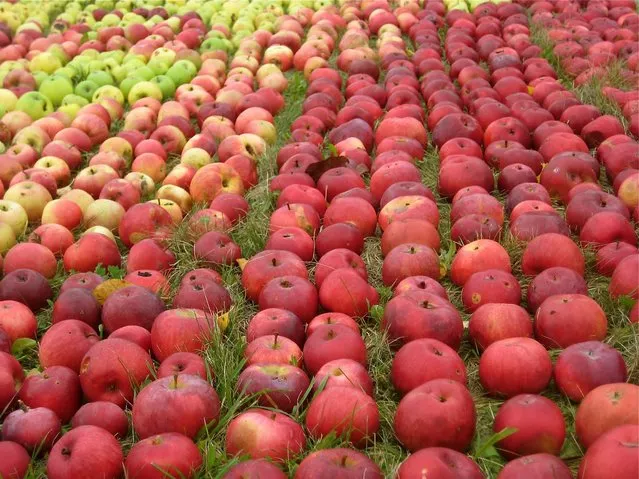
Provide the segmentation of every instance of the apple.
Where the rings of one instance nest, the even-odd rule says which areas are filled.
[[[139,346],[146,351],[151,351],[151,336],[149,331],[141,326],[133,325],[125,326],[118,329],[109,335],[109,338],[115,339],[115,338],[127,340]]]
[[[38,220],[42,217],[42,213],[47,203],[51,201],[52,197],[49,191],[39,183],[29,180],[17,182],[5,191],[4,200],[14,202],[22,206],[27,215],[29,221],[34,222]]]
[[[498,477],[501,479],[512,479],[529,476],[534,477],[546,477],[549,475],[558,479],[571,479],[573,476],[567,465],[560,458],[548,453],[537,453],[535,454],[526,455],[508,462],[501,471]]]
[[[149,354],[136,344],[122,339],[105,339],[92,346],[83,357],[80,366],[80,380],[84,394],[88,398],[93,401],[100,400],[106,400],[114,403],[121,407],[133,400],[135,387],[140,384],[151,374],[154,369]]]
[[[197,278],[187,281],[182,281],[174,298],[172,304],[174,308],[194,308],[203,311],[208,314],[227,311],[232,305],[233,301],[227,289],[216,280],[211,278]]]
[[[11,342],[21,338],[36,338],[37,324],[35,316],[31,310],[25,305],[19,302],[10,300],[0,301],[0,327],[8,336]]]
[[[451,278],[454,283],[458,285],[463,285],[473,273],[488,269],[498,269],[510,273],[511,269],[509,256],[505,249],[498,243],[492,240],[482,239],[467,244],[458,250],[451,264]]]
[[[469,334],[477,346],[482,350],[486,349],[490,344],[503,339],[521,337],[532,337],[533,331],[533,325],[527,312],[520,306],[516,304],[506,303],[488,303],[482,305],[474,311],[470,318],[469,325]]]
[[[492,395],[510,397],[524,393],[535,394],[541,392],[548,384],[551,378],[552,366],[549,355],[543,346],[535,340],[525,337],[503,339],[495,342],[488,346],[480,358],[479,369],[480,380],[485,390]]]
[[[300,364],[302,357],[302,350],[292,341],[285,337],[280,337],[276,334],[274,335],[267,335],[258,337],[248,344],[244,352],[247,365],[262,364],[289,364],[296,365]]]
[[[425,383],[406,394],[399,403],[394,419],[393,427],[398,440],[412,452],[425,448],[434,447],[446,447],[460,451],[467,449],[473,437],[475,430],[476,412],[472,397],[466,387],[458,382],[448,379],[435,379]],[[432,426],[437,423],[437,427]]]
[[[0,441],[0,453],[5,460],[0,467],[0,477],[15,478],[21,479],[25,477],[30,463],[31,458],[28,452],[19,444],[11,441]]]
[[[191,477],[202,466],[202,455],[195,443],[187,437],[178,433],[165,433],[148,437],[137,443],[131,448],[124,464],[127,477],[140,478],[163,477],[168,474],[187,478]]]
[[[96,300],[91,291],[83,288],[72,288],[60,293],[53,306],[52,319],[53,324],[69,319],[75,319],[84,322],[95,329],[100,325],[100,315],[101,307],[98,301]]]
[[[71,427],[74,429],[84,426],[96,426],[107,431],[116,437],[122,438],[126,437],[129,427],[128,420],[125,412],[119,407],[111,402],[105,401],[96,401],[82,405],[74,415],[71,421]]]
[[[387,303],[381,327],[388,332],[389,337],[398,346],[420,338],[434,338],[456,349],[460,346],[463,327],[459,313],[448,300],[436,294],[421,290],[396,296]],[[446,328],[441,328],[443,324],[447,324]]]
[[[560,354],[555,365],[554,374],[555,382],[560,391],[574,401],[579,402],[592,390],[599,386],[604,384],[625,382],[627,377],[626,366],[620,353],[612,347],[598,341],[587,341],[569,346]]]
[[[634,423],[613,428],[599,437],[587,451],[581,463],[578,475],[578,479],[594,479],[603,478],[605,474],[612,474],[616,477],[632,477],[639,473],[639,469],[634,461],[634,455],[639,439],[639,429]]]
[[[150,331],[156,317],[160,315],[165,309],[164,303],[157,295],[145,288],[138,286],[128,286],[111,293],[103,304],[101,317],[106,332],[111,333],[124,326],[135,325],[143,327]]]
[[[86,233],[72,245],[65,250],[64,257],[64,267],[66,271],[87,272],[91,272],[95,271],[96,267],[101,264],[105,267],[112,266],[120,266],[121,262],[120,253],[115,243],[104,235],[96,233]]]
[[[227,455],[247,455],[252,459],[268,458],[276,462],[282,462],[302,452],[306,444],[306,439],[301,426],[289,417],[281,413],[257,409],[250,409],[232,419],[227,429],[225,443]]]
[[[196,375],[204,379],[208,379],[212,374],[207,367],[202,357],[194,353],[188,352],[177,352],[170,355],[164,360],[162,361],[158,370],[158,378],[173,376],[177,374],[181,374]]]
[[[372,479],[381,479],[383,476],[381,471],[377,465],[363,453],[351,449],[343,448],[335,448],[319,450],[310,454],[301,462],[296,470],[295,477],[298,479],[309,479],[322,476],[343,477],[364,477]]]
[[[175,352],[196,352],[204,349],[206,343],[214,333],[215,321],[200,310],[179,308],[165,311],[155,317],[151,331],[151,339],[153,354],[158,360],[163,361]]]
[[[616,298],[620,296],[629,296],[635,299],[639,299],[638,276],[639,254],[632,254],[621,260],[616,267],[612,275],[609,287],[609,292],[612,298]]]
[[[324,256],[331,251],[337,249],[347,249],[352,251],[357,254],[361,254],[364,246],[364,237],[360,229],[349,223],[336,223],[322,228],[315,239],[315,248],[317,253],[320,258]]]
[[[278,335],[292,340],[301,347],[303,344],[305,336],[304,331],[304,326],[300,319],[294,314],[288,310],[275,308],[268,308],[257,313],[250,321],[246,330],[246,338],[249,343],[255,339],[262,336],[278,334]]]
[[[424,470],[435,472],[443,477],[446,475],[458,475],[470,479],[480,479],[484,477],[483,472],[475,462],[466,455],[455,450],[444,447],[429,447],[412,453],[400,466],[397,475],[398,479],[409,479],[413,477],[417,477]]]
[[[432,339],[424,338],[412,341],[404,345],[396,354],[392,364],[391,377],[393,384],[402,394],[406,394],[421,385],[431,380],[441,378],[454,380],[466,384],[466,369],[462,360],[454,350],[442,342]]]
[[[308,409],[305,422],[306,427],[312,437],[317,439],[333,433],[338,436],[349,440],[357,447],[362,447],[376,434],[379,428],[379,412],[375,401],[365,393],[353,387],[331,387],[320,392],[313,400]]]
[[[96,426],[87,425],[75,428],[68,432],[55,444],[50,453],[47,462],[47,476],[51,479],[60,479],[82,475],[86,469],[99,470],[101,475],[106,479],[116,479],[121,476],[124,457],[119,443],[108,431]]]
[[[119,228],[119,235],[124,244],[130,247],[146,238],[159,238],[167,235],[173,224],[173,220],[167,211],[157,204],[152,202],[139,204],[133,206],[127,210],[120,223]]]
[[[44,407],[36,407],[17,410],[7,415],[4,419],[2,433],[2,440],[16,442],[22,446],[29,452],[39,451],[46,452],[51,448],[61,431],[61,422],[53,410]]]
[[[316,314],[318,303],[318,293],[314,285],[303,277],[287,275],[272,279],[265,284],[259,295],[259,303],[260,309],[275,308],[282,307],[289,310],[295,314],[304,322],[309,322]]]
[[[36,312],[46,307],[49,301],[53,296],[53,292],[51,287],[46,278],[36,271],[28,269],[17,269],[7,274],[0,282],[0,301],[7,300],[12,300],[17,301],[29,307],[32,311]]]
[[[179,374],[174,376],[157,379],[146,386],[138,393],[132,408],[133,426],[140,439],[145,439],[157,434],[168,433],[179,433],[194,439],[200,430],[214,424],[218,419],[220,411],[220,401],[214,389],[203,379],[196,375]]]
[[[547,453],[555,455],[559,455],[565,439],[566,428],[562,411],[554,402],[545,397],[533,394],[522,394],[509,399],[498,409],[493,425],[493,431],[497,433],[507,428],[513,428],[517,431],[498,442],[496,446],[502,455],[508,459],[531,454]]]
[[[587,449],[594,445],[598,439],[608,432],[619,426],[630,424],[636,426],[639,421],[639,413],[635,406],[639,400],[639,386],[629,383],[612,383],[599,386],[589,392],[584,398],[577,409],[575,420],[575,430],[579,442]]]

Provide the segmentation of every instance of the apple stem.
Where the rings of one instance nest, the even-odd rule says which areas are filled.
[[[179,373],[178,375],[177,373],[173,375],[173,386],[176,390],[178,386],[178,377]]]
[[[275,333],[274,336],[274,341],[273,346],[276,347],[277,345],[278,338],[279,334],[277,333]]]
[[[341,464],[342,466],[346,466],[348,460],[348,456],[344,455],[343,457],[342,455]]]
[[[291,209],[290,203],[287,203],[286,205],[288,210],[290,211]]]

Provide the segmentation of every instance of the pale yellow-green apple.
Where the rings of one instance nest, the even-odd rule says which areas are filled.
[[[167,199],[162,199],[158,198],[153,200],[149,200],[148,202],[152,202],[157,204],[167,211],[175,224],[179,224],[183,218],[182,209],[178,204],[171,200]]]
[[[192,148],[182,153],[180,161],[183,164],[190,165],[197,169],[198,169],[212,162],[211,156],[204,150],[200,148]]]
[[[29,221],[37,221],[41,218],[45,205],[53,199],[50,192],[42,185],[33,181],[27,180],[15,184],[7,189],[4,196],[4,200],[12,201],[19,204],[23,208],[27,215]]]
[[[55,55],[49,52],[43,52],[36,55],[30,60],[29,64],[29,68],[31,72],[43,72],[49,75],[53,74],[56,70],[62,67],[62,63],[60,59]]]
[[[92,81],[84,80],[76,85],[74,91],[75,94],[80,96],[84,98],[88,101],[92,100],[93,96],[99,87],[99,85]]]
[[[4,223],[0,223],[0,254],[4,255],[8,250],[16,244],[16,235],[11,225],[3,222]],[[0,208],[2,206],[0,203]]]
[[[114,86],[110,85],[103,85],[98,88],[94,93],[92,98],[92,102],[99,103],[101,99],[106,98],[111,98],[116,101],[121,105],[124,105],[125,99],[123,94],[120,89]]]
[[[61,194],[60,198],[69,200],[77,204],[80,208],[84,216],[89,205],[95,201],[91,195],[85,191],[80,189],[71,189],[62,195]]]
[[[84,223],[86,227],[101,226],[115,232],[118,228],[125,211],[124,207],[115,201],[106,199],[97,199],[88,206],[84,214]]]
[[[185,214],[191,210],[193,203],[191,196],[186,190],[176,185],[166,184],[159,188],[156,194],[156,198],[161,199],[170,200],[179,205],[182,210]]]
[[[17,96],[11,91],[3,87],[0,91],[0,104],[4,106],[5,112],[13,111],[18,100]]]
[[[132,183],[140,192],[141,196],[147,196],[151,194],[155,191],[155,183],[151,177],[144,173],[138,172],[132,172],[125,175],[124,179]]]
[[[102,226],[94,226],[90,228],[89,228],[82,234],[83,236],[87,234],[94,233],[100,234],[105,236],[111,240],[115,243],[116,243],[116,239],[113,233],[109,229]]]

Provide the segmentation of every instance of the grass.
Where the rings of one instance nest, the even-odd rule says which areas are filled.
[[[241,396],[236,389],[237,379],[242,369],[246,325],[259,308],[246,299],[240,281],[240,268],[234,266],[221,269],[224,281],[234,301],[229,314],[230,323],[224,334],[217,334],[202,354],[214,377],[213,382],[222,404],[220,421],[203,433],[197,442],[204,455],[204,466],[196,477],[205,478],[220,478],[242,458],[227,458],[224,445],[225,433],[229,421],[240,411],[255,404],[255,398]],[[375,439],[365,451],[380,467],[386,477],[392,477],[409,453],[398,443],[393,431],[393,418],[400,396],[391,384],[390,371],[394,353],[381,326],[384,306],[392,295],[391,290],[382,284],[380,237],[367,238],[362,256],[368,268],[370,280],[380,294],[380,305],[373,308],[369,317],[361,324],[362,334],[368,350],[369,370],[375,385],[374,395],[380,411],[381,427]],[[259,161],[259,183],[246,194],[251,209],[247,215],[230,233],[235,242],[241,246],[246,259],[263,249],[268,233],[268,220],[275,207],[276,195],[268,190],[269,181],[276,173],[275,159],[280,147],[288,141],[290,124],[300,115],[307,84],[300,72],[287,74],[289,86],[285,93],[285,107],[275,119],[279,138]],[[490,479],[496,477],[504,462],[492,445],[494,441],[493,421],[502,401],[489,397],[483,392],[478,375],[479,352],[465,336],[459,352],[467,367],[468,385],[475,402],[477,413],[477,432],[469,453]],[[610,300],[607,290],[609,279],[595,273],[593,253],[587,252],[587,279],[591,296],[604,308],[609,320],[608,343],[622,352],[628,368],[629,381],[639,383],[639,340],[636,329],[628,324],[628,302]],[[435,192],[441,219],[439,229],[442,240],[442,262],[448,263],[456,246],[450,243],[450,204],[436,194],[439,160],[437,150],[430,145],[418,166],[422,173],[423,182]],[[573,89],[583,102],[596,105],[603,111],[621,117],[619,109],[601,94],[597,82],[575,88],[553,55],[546,35],[541,29],[533,27],[532,37],[544,50],[544,55],[552,63],[566,87]],[[178,260],[169,279],[174,294],[182,277],[193,268],[204,266],[193,257],[192,243],[183,224],[176,231],[169,245]],[[568,434],[561,456],[574,471],[583,453],[575,438],[573,425],[576,405],[563,397],[552,384],[543,394],[559,404],[568,425]],[[524,286],[529,281],[521,275],[520,262],[524,247],[505,234],[502,242],[510,254],[514,273]],[[35,344],[25,342],[17,355],[26,370],[38,367]],[[302,456],[312,451],[329,447],[348,446],[341,439],[330,436],[321,440],[308,439],[307,449]],[[441,281],[457,309],[462,312],[461,289],[445,278]],[[39,336],[50,326],[52,305],[38,314]],[[27,478],[46,478],[44,461],[39,459],[33,462]],[[607,79],[597,81],[622,87],[617,67],[613,67]],[[302,457],[296,457],[284,464],[284,469],[292,476]],[[308,400],[291,414],[297,420],[303,423]],[[61,271],[52,282],[56,294],[66,275]],[[126,453],[135,440],[131,435],[122,443]],[[462,313],[463,320],[468,321],[468,314]],[[552,350],[551,355],[556,358],[558,352]],[[119,274],[114,269],[111,276]]]

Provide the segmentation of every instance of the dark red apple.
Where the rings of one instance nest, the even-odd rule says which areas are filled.
[[[95,401],[84,405],[76,412],[71,421],[71,427],[75,429],[84,426],[96,426],[107,431],[118,438],[123,439],[126,437],[129,429],[129,423],[126,413],[119,407],[112,402],[102,401]]]

